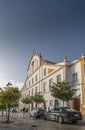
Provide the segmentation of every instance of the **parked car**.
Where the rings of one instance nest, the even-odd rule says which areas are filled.
[[[54,120],[60,123],[68,122],[71,121],[73,123],[77,123],[77,121],[82,120],[82,116],[81,112],[78,111],[68,107],[59,107],[57,108],[52,108],[49,112],[45,112],[44,115],[44,119],[50,120]]]
[[[38,109],[34,108],[29,112],[30,116],[34,116],[37,110]]]
[[[43,117],[45,112],[45,109],[42,108],[38,108],[36,112],[35,113],[35,117],[38,118]]]
[[[45,110],[46,109],[40,108],[36,108],[34,109],[30,112],[30,116],[35,116],[37,118],[43,117]]]
[[[16,114],[17,110],[16,107],[15,109],[14,107],[11,111],[11,112],[15,112]]]

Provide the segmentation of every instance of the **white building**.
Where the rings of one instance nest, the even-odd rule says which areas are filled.
[[[71,63],[69,62],[68,61],[66,57],[64,57],[64,61],[61,63],[56,63],[48,61],[43,59],[41,55],[37,54],[33,54],[30,60],[28,67],[27,73],[27,77],[24,83],[21,94],[22,94],[22,98],[25,98],[27,95],[31,96],[38,92],[41,92],[39,93],[43,94],[45,100],[45,104],[44,104],[47,110],[50,108],[54,107],[56,105],[62,106],[62,101],[58,100],[51,96],[50,90],[50,86],[54,83],[56,83],[60,81],[68,80],[73,88],[77,88],[79,90],[76,93],[75,98],[71,103],[70,105],[76,109],[81,111],[84,115],[85,113],[85,57],[83,56],[79,59],[72,62]],[[32,107],[36,107],[34,102],[29,106]],[[42,103],[41,105],[43,107],[44,107]]]

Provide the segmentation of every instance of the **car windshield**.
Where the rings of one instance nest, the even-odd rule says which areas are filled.
[[[70,110],[70,112],[75,111],[77,110],[70,108],[65,108],[65,110],[69,112]]]
[[[42,108],[38,108],[38,111],[44,111],[46,110]]]

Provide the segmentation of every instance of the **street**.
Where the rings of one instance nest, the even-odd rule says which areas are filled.
[[[84,120],[77,122],[79,123],[74,124],[70,123],[59,124],[58,122],[54,121],[49,121],[41,119],[36,119],[32,117],[30,117],[26,115],[22,116],[24,115],[21,113],[14,113],[12,114],[11,112],[11,118],[9,118],[13,121],[14,119],[14,122],[9,124],[5,123],[1,123],[3,119],[3,122],[5,118],[0,117],[0,130],[57,130],[55,129],[60,130],[85,130],[85,119],[82,119]]]
[[[41,121],[43,122],[40,121],[36,123],[37,122],[31,123],[36,126],[37,130],[57,130],[55,129],[62,130],[85,130],[85,120],[80,122],[79,122],[76,124],[67,123],[63,124],[58,124],[57,122],[53,121]]]

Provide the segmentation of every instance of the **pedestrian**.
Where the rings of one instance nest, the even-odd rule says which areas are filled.
[[[50,107],[48,107],[48,111],[50,111]]]
[[[25,107],[23,107],[23,117],[25,114]]]

